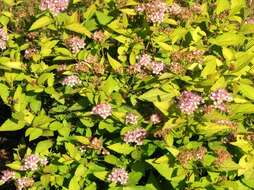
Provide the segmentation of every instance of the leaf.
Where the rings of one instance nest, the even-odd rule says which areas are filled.
[[[119,82],[117,80],[112,77],[112,75],[110,75],[104,83],[103,83],[101,88],[102,88],[104,92],[108,95],[111,95],[113,91],[119,91],[120,89],[119,84],[118,86]]]
[[[42,135],[43,134],[43,130],[39,128],[28,128],[25,133],[26,138],[28,135],[29,137],[29,141],[35,140],[36,139]]]
[[[99,179],[103,181],[107,181],[106,180],[108,173],[107,171],[96,171],[98,172],[94,172],[93,175]]]
[[[198,125],[196,129],[199,134],[202,134],[209,137],[210,136],[212,136],[218,133],[224,133],[222,132],[229,130],[227,131],[231,130],[231,127],[224,125],[220,125],[212,123],[207,122],[203,125]]]
[[[30,28],[29,31],[35,30],[46,26],[52,23],[53,23],[53,19],[52,18],[47,16],[44,16],[40,18],[35,21]]]
[[[23,63],[19,61],[7,61],[5,62],[0,60],[0,64],[4,66],[5,67],[12,69],[22,70],[22,67]]]
[[[73,144],[69,143],[65,143],[65,147],[69,155],[73,158],[77,160],[80,160],[81,157],[79,151],[77,149]]]
[[[8,86],[7,86],[4,84],[0,83],[0,93],[1,91],[0,96],[5,104],[9,103],[8,102],[9,93],[10,93]]]
[[[217,7],[216,8],[216,13],[217,15],[224,11],[225,10],[230,9],[230,4],[229,0],[217,0],[216,3]]]
[[[109,62],[111,66],[114,70],[118,70],[118,69],[122,68],[122,64],[113,58],[111,57],[109,53],[107,53],[107,57]]]
[[[98,11],[96,12],[96,16],[97,18],[99,23],[103,25],[107,25],[113,18],[112,16],[108,16],[107,13],[102,12]]]
[[[240,82],[239,90],[242,94],[244,96],[252,100],[254,100],[254,87],[251,86],[247,84],[241,83]]]
[[[65,26],[66,29],[74,32],[86,35],[87,37],[91,37],[92,35],[92,33],[84,26],[78,23],[75,23]]]
[[[173,172],[173,168],[169,166],[169,160],[167,156],[161,156],[163,157],[158,158],[164,160],[161,162],[156,161],[158,162],[155,161],[158,159],[152,159],[146,160],[146,162],[153,166],[160,174],[161,175],[166,179],[170,181],[171,180],[171,176]]]
[[[43,140],[45,141],[40,141],[37,145],[35,150],[35,154],[36,153],[43,155],[47,155],[49,148],[51,148],[53,145],[53,141],[49,140]]]
[[[170,100],[174,97],[176,96],[176,92],[171,91],[173,92],[171,93],[165,92],[157,88],[153,88],[155,89],[152,89],[146,92],[140,96],[139,95],[139,99],[144,100],[151,102],[155,102],[157,101],[161,102]]]
[[[236,46],[241,45],[243,44],[245,39],[244,35],[231,32],[226,32],[221,35],[216,37],[217,38],[212,38],[208,40],[211,44],[214,44],[220,46]]]
[[[80,188],[80,186],[78,182],[79,182],[80,178],[76,176],[73,176],[71,180],[70,181],[68,188],[70,190],[79,190]]]
[[[121,154],[127,155],[129,154],[134,150],[136,149],[128,144],[114,143],[116,144],[109,145],[107,148]]]
[[[216,73],[216,64],[217,66],[216,61],[216,59],[212,59],[212,56],[211,58],[206,60],[205,63],[206,66],[205,67],[202,71],[201,74],[201,76],[205,78],[209,75]]]
[[[16,131],[21,129],[25,127],[25,125],[24,121],[22,121],[14,122],[13,120],[9,119],[7,119],[0,127],[0,131]]]

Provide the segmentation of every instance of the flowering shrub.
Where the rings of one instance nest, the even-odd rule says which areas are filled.
[[[253,80],[254,72],[254,30],[253,5],[252,1],[238,0],[178,0],[54,0],[0,0],[0,138],[1,142],[0,155],[1,165],[0,188],[7,189],[15,188],[19,190],[30,189],[88,190],[105,189],[115,190],[216,189],[228,189],[243,190],[254,189],[253,177],[254,173],[254,84]]]

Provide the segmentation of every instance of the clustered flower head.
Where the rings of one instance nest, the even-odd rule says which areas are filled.
[[[81,61],[79,62],[74,64],[74,70],[77,72],[88,72],[89,70],[89,66],[85,61]]]
[[[150,117],[150,122],[151,120],[152,124],[156,124],[160,123],[162,119],[160,114],[156,113],[154,115],[153,113]]]
[[[104,119],[105,119],[110,116],[112,115],[112,108],[110,104],[104,103],[100,103],[102,104],[99,104],[94,107],[93,106],[92,112],[93,114],[98,115]]]
[[[174,3],[168,7],[168,13],[169,11],[170,15],[175,16],[181,19],[185,19],[183,20],[190,18],[194,13],[199,14],[202,12],[201,7],[199,4],[195,4],[190,7],[191,8],[183,7],[180,5],[176,3]]]
[[[41,0],[40,5],[40,10],[42,10],[43,11],[48,9],[52,14],[56,16],[58,14],[61,12],[65,11],[68,7],[69,3],[69,0]]]
[[[177,74],[184,74],[185,73],[185,69],[184,69],[183,65],[177,62],[172,62],[170,65],[169,69],[172,73]]]
[[[203,98],[200,96],[194,93],[186,91],[183,91],[180,97],[179,98],[179,107],[181,111],[182,112],[189,115],[195,112],[199,105],[203,102]]]
[[[17,190],[22,190],[27,188],[33,186],[34,182],[35,181],[31,178],[27,177],[24,177],[20,178],[16,180],[16,184]]]
[[[28,48],[30,49],[26,49],[24,53],[25,60],[26,59],[30,59],[37,53],[37,49],[35,48]]]
[[[74,75],[70,75],[72,76],[66,76],[62,82],[62,84],[68,86],[73,87],[81,84],[81,81],[78,76]]]
[[[14,171],[8,170],[4,170],[3,172],[2,170],[2,175],[0,179],[2,181],[5,183],[11,180],[16,178],[16,175]]]
[[[189,150],[185,150],[179,153],[179,156],[178,154],[177,158],[182,165],[186,165],[189,161],[196,160],[196,161],[201,160],[203,159],[207,152],[207,149],[204,147],[200,147],[200,148]]]
[[[164,63],[156,61],[153,61],[150,55],[146,54],[142,54],[139,59],[137,64],[135,64],[133,70],[137,73],[143,72],[142,71],[142,69],[147,70],[151,72],[152,72],[152,74],[158,75],[162,73],[165,67]]]
[[[194,50],[190,51],[177,51],[173,53],[172,52],[171,58],[173,62],[184,62],[191,63],[196,62],[201,63],[203,61],[203,57],[204,51],[202,50]]]
[[[123,137],[124,142],[129,143],[135,143],[137,145],[142,145],[144,140],[147,135],[147,133],[145,129],[143,128],[137,128],[137,129],[130,131],[129,131],[124,134],[124,139]]]
[[[221,119],[222,120],[217,120],[214,122],[220,125],[223,125],[228,126],[233,128],[237,126],[238,125],[234,122],[229,120]]]
[[[226,160],[231,158],[232,156],[228,151],[221,149],[217,149],[219,150],[216,150],[217,157],[215,161],[213,162],[217,165],[219,165],[223,164],[224,160],[225,162]]]
[[[102,42],[105,36],[104,32],[99,30],[99,31],[94,32],[93,36],[92,34],[92,38],[94,41],[101,42]]]
[[[7,41],[8,38],[7,33],[3,28],[0,28],[0,49],[2,50],[6,49]]]
[[[27,171],[25,170],[30,170],[34,171],[38,169],[39,166],[43,166],[47,165],[48,162],[46,158],[42,158],[39,156],[35,154],[34,154],[27,156],[23,161],[23,166],[22,164],[21,170]]]
[[[164,69],[164,63],[160,62],[153,61],[151,64],[152,69],[151,69],[153,74],[157,75],[161,74],[161,73]]]
[[[62,72],[67,70],[67,65],[65,64],[60,64],[59,66],[58,64],[57,72]]]
[[[226,106],[225,105],[226,102],[231,102],[233,99],[231,95],[224,89],[220,89],[216,90],[217,91],[211,93],[210,98],[212,101],[213,99],[213,107],[218,109],[224,112],[228,111],[227,110]]]
[[[125,119],[125,124],[129,124],[136,125],[138,121],[138,116],[132,113],[127,113]]]
[[[128,182],[128,174],[125,169],[119,168],[114,168],[111,173],[110,173],[108,177],[108,181],[113,183],[118,184],[124,185],[125,184]]]
[[[136,11],[141,12],[145,12],[145,13],[147,17],[149,22],[158,23],[162,23],[166,12],[167,12],[168,8],[167,4],[161,0],[156,0],[152,1],[148,2],[150,3],[143,4],[136,7]]]
[[[76,36],[75,36],[73,37],[72,37],[68,39],[67,39],[66,43],[69,48],[71,49],[72,53],[77,53],[82,49],[84,48],[86,44],[83,39],[80,38]]]

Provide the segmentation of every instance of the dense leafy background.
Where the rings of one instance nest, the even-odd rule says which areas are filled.
[[[15,171],[17,179],[25,176],[33,179],[35,183],[30,189],[58,189],[83,190],[108,189],[115,190],[196,189],[227,189],[242,190],[254,188],[254,151],[253,147],[254,137],[253,129],[254,97],[253,77],[254,71],[254,23],[251,7],[245,0],[199,0],[175,1],[183,10],[165,13],[162,22],[151,22],[149,10],[138,11],[138,7],[151,2],[134,0],[72,0],[67,9],[56,15],[47,10],[43,11],[39,9],[40,1],[34,0],[0,0],[0,27],[8,33],[7,48],[0,51],[0,90],[1,104],[0,128],[2,139],[1,170],[9,169]],[[183,91],[188,91],[202,96],[204,100],[192,114],[186,114],[179,109],[180,98]],[[145,69],[141,71],[135,70],[140,58],[144,54],[148,54],[156,61],[164,63],[164,70],[158,74]],[[219,89],[226,89],[234,99],[226,105],[228,110],[222,111],[213,107],[210,94]],[[22,160],[33,153],[48,159],[48,164],[33,171],[22,171]],[[122,138],[128,131],[142,127],[148,132],[142,145],[128,144]],[[110,183],[108,176],[113,168],[124,168],[129,176],[127,184],[123,185]],[[93,107],[101,103],[106,103],[112,105],[112,115],[104,119],[92,113]],[[87,44],[76,54],[68,45],[68,39],[74,36],[79,37]],[[130,112],[139,117],[136,125],[126,124],[125,117]],[[69,76],[76,76],[80,80],[76,86],[64,81]],[[15,180],[3,185],[3,189],[11,187]],[[173,1],[167,0],[164,5],[172,7]],[[150,115],[157,116],[158,122],[150,119]],[[100,30],[101,37],[97,39],[94,34]],[[78,62],[84,63],[81,67],[76,67]]]

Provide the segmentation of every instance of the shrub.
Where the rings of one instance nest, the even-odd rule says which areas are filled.
[[[1,166],[2,172],[0,182],[5,188],[14,183],[18,189],[55,189],[84,190],[107,189],[113,190],[198,189],[253,189],[254,162],[253,149],[254,135],[253,131],[254,95],[253,79],[254,49],[254,21],[251,15],[252,10],[244,0],[205,0],[201,1],[145,0],[67,0],[63,1],[57,0],[2,0],[0,4],[0,72],[1,122],[0,130],[7,141],[12,138],[19,142],[10,150],[13,155]],[[3,144],[3,150],[8,144]]]

